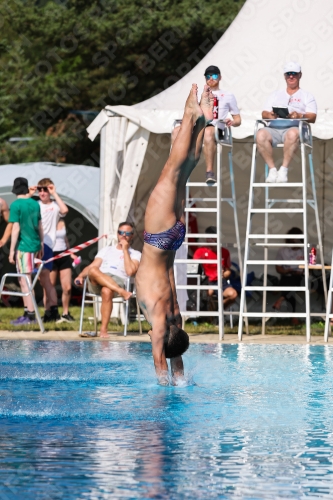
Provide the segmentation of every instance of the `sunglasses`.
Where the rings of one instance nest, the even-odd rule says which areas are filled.
[[[48,192],[48,187],[37,186],[37,191],[40,192]]]
[[[296,72],[288,72],[285,74],[289,77],[292,76],[296,76],[300,73]]]
[[[124,235],[128,237],[133,235],[134,233],[131,231],[126,231],[118,230],[118,234],[120,235]]]
[[[205,76],[206,80],[209,80],[211,77],[213,80],[217,80],[219,76],[218,74],[206,74]]]

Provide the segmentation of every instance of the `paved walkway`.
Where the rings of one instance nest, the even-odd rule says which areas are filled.
[[[146,342],[151,342],[148,334],[131,333],[125,337],[122,332],[111,333],[107,339],[97,337],[97,338],[88,339],[79,337],[78,332],[66,331],[52,331],[42,334],[39,332],[22,332],[0,331],[0,340],[41,340],[64,341],[107,341]],[[305,335],[270,335],[268,334],[264,336],[260,335],[243,335],[243,344],[306,344]],[[190,343],[219,343],[219,339],[218,334],[209,333],[205,334],[190,334]],[[226,334],[222,342],[228,344],[238,343],[238,338],[236,334]],[[312,337],[310,344],[317,345],[328,345],[324,342],[323,335],[317,336]],[[333,336],[329,340],[329,344],[333,345]]]

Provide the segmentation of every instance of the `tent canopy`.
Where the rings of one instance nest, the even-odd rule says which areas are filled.
[[[36,163],[11,164],[0,166],[0,196],[10,203],[16,198],[11,191],[15,177],[24,177],[28,179],[29,185],[36,185],[39,180],[43,178],[50,178],[55,184],[57,191],[66,204],[75,209],[83,215],[96,227],[98,227],[99,213],[99,183],[100,177],[98,168],[86,166],[63,164],[58,164],[46,162],[40,162]]]
[[[233,130],[234,138],[242,139],[253,134],[253,122],[261,116],[262,106],[267,96],[274,91],[285,86],[283,71],[284,63],[291,60],[300,62],[302,69],[301,87],[315,95],[318,107],[318,118],[313,130],[314,136],[323,139],[333,138],[333,94],[331,90],[333,82],[333,57],[330,50],[333,45],[333,4],[327,0],[247,0],[243,7],[229,28],[207,54],[191,71],[169,88],[149,99],[133,106],[106,106],[106,110],[128,119],[133,123],[151,132],[158,133],[170,133],[173,121],[182,117],[183,107],[192,83],[203,86],[205,68],[212,64],[219,66],[222,74],[222,88],[234,93],[241,111],[242,119],[242,126]],[[98,120],[89,130],[93,141],[98,131]]]
[[[327,220],[331,219],[333,180],[331,175],[333,163],[333,95],[331,91],[333,80],[333,59],[331,52],[333,37],[333,4],[328,0],[247,0],[233,23],[202,60],[187,74],[173,85],[150,99],[133,106],[106,106],[87,129],[92,141],[101,131],[101,199],[99,232],[115,234],[119,222],[130,216],[136,225],[139,237],[142,233],[144,211],[148,197],[168,156],[170,145],[170,134],[173,121],[182,117],[184,104],[192,83],[204,85],[204,70],[212,64],[220,67],[222,75],[221,87],[234,93],[241,111],[242,125],[233,129],[234,142],[233,155],[238,210],[241,238],[245,239],[245,230],[254,123],[260,117],[263,104],[270,93],[286,86],[283,73],[284,64],[291,60],[298,61],[302,67],[301,87],[315,95],[318,107],[317,123],[311,128],[315,137],[314,160],[321,223],[328,256],[332,247],[332,232],[327,230]],[[225,207],[222,226],[225,242],[233,241],[234,234],[232,218]],[[276,221],[282,233],[301,222],[291,215],[287,221]],[[204,167],[202,158],[191,179],[197,182],[204,179]],[[298,155],[290,169],[290,180],[298,178],[300,160]],[[199,232],[203,231],[206,226],[215,222],[198,213]],[[311,218],[309,219],[310,236],[316,242]],[[224,157],[224,169],[228,169],[228,159]]]

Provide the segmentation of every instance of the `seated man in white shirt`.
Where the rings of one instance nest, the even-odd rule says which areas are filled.
[[[82,271],[75,280],[75,283],[82,285],[84,279],[88,276],[88,288],[91,293],[95,293],[102,296],[101,314],[102,318],[100,332],[100,337],[108,337],[108,325],[112,310],[112,300],[117,294],[127,300],[131,297],[132,293],[125,290],[126,282],[127,278],[136,274],[141,257],[141,252],[134,250],[131,246],[134,235],[134,227],[132,223],[128,222],[123,222],[119,224],[117,238],[119,243],[115,246],[107,246],[98,252],[93,262]],[[82,334],[82,336],[94,336],[91,334]]]
[[[269,168],[269,174],[265,181],[270,183],[279,182],[288,182],[288,168],[291,160],[299,144],[299,135],[297,123],[290,120],[290,126],[286,128],[274,128],[274,122],[269,126],[259,130],[256,139],[258,150]],[[273,111],[273,107],[287,107],[289,111],[288,119],[304,119],[310,123],[315,123],[317,114],[317,106],[314,96],[300,88],[299,84],[302,76],[301,67],[297,62],[288,62],[284,68],[284,75],[287,86],[286,90],[276,91],[270,95],[265,104],[262,114],[262,119],[277,119],[278,117]],[[280,143],[284,143],[283,156],[283,163],[278,172],[275,166],[273,156],[273,147]]]
[[[214,162],[216,154],[215,125],[218,120],[223,120],[227,126],[238,127],[241,123],[241,118],[239,108],[238,108],[235,96],[230,92],[220,89],[219,86],[222,79],[220,69],[216,66],[211,65],[207,68],[204,74],[206,81],[214,96],[216,96],[218,100],[218,118],[213,120],[205,129],[203,144],[204,146],[203,150],[206,164],[206,182],[208,185],[216,183],[216,177],[214,171]],[[172,133],[172,144],[179,133],[179,127],[176,127]],[[202,95],[202,92],[198,90],[198,95]],[[228,114],[230,114],[232,118],[228,118]]]

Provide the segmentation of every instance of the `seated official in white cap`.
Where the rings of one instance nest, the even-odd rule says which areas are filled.
[[[280,90],[276,91],[270,95],[265,104],[262,114],[262,119],[276,119],[280,117],[274,110],[283,114],[285,107],[286,117],[290,119],[306,119],[310,123],[315,123],[317,114],[317,106],[314,96],[300,88],[299,84],[302,76],[301,67],[297,62],[288,62],[284,68],[284,75],[287,85],[286,90]],[[276,126],[273,121],[269,126],[259,130],[256,139],[258,150],[269,168],[269,174],[265,182],[288,182],[288,167],[293,155],[297,149],[299,144],[299,135],[298,128],[294,122],[290,120],[290,126],[285,128],[275,128]],[[284,143],[283,156],[283,163],[279,170],[276,169],[273,158],[273,152],[272,148],[281,143]]]

